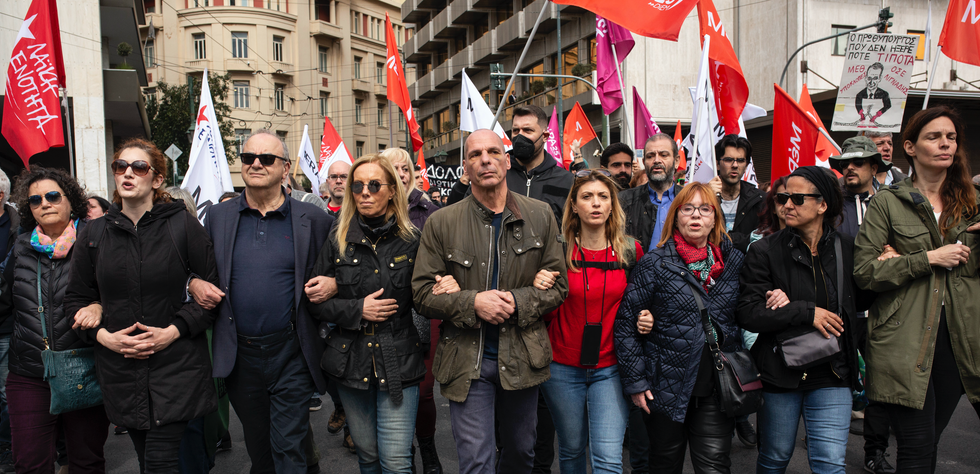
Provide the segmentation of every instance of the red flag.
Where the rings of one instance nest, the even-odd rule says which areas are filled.
[[[675,129],[674,140],[678,147],[679,159],[678,163],[676,167],[677,170],[685,170],[687,165],[686,159],[686,155],[683,147],[681,146],[683,138],[682,134],[681,123],[679,119]]]
[[[980,31],[977,26],[980,15],[975,0],[950,0],[943,28],[938,41],[938,46],[942,47],[942,52],[952,60],[980,66]]]
[[[774,84],[775,92],[772,147],[772,158],[771,181],[789,174],[799,167],[815,165],[815,145],[817,138],[820,134],[813,120],[782,88]]]
[[[60,28],[55,0],[34,0],[30,6],[16,38],[7,73],[2,124],[2,133],[27,167],[30,157],[51,148],[64,146],[64,136],[58,88],[66,85],[60,38]]]
[[[698,12],[700,23],[700,34],[702,38],[706,35],[711,36],[709,56],[710,62],[710,75],[720,124],[724,127],[727,134],[740,134],[739,120],[749,96],[749,90],[739,63],[719,16],[711,0],[698,0]]]
[[[325,176],[330,167],[336,161],[343,161],[352,165],[355,158],[357,157],[353,157],[349,150],[343,142],[339,134],[333,126],[329,118],[325,117],[323,133],[321,140],[320,153],[318,161],[318,172]]]
[[[815,149],[816,165],[832,169],[829,165],[829,157],[836,153],[836,149],[831,141],[826,138],[823,134],[819,134],[816,142]],[[812,103],[810,95],[806,84],[804,84],[799,103],[800,107],[813,119],[820,128],[826,129],[823,124]],[[841,176],[835,169],[834,173]]]
[[[566,118],[563,134],[562,148],[563,152],[562,164],[564,168],[569,169],[573,160],[571,154],[572,154],[571,145],[573,141],[579,140],[579,147],[583,146],[592,140],[598,138],[588,118],[577,101],[572,110]]]
[[[419,125],[415,119],[400,58],[398,51],[396,39],[390,19],[386,12],[386,33],[387,55],[386,67],[387,75],[387,99],[397,104],[404,114],[411,138],[413,150],[418,150],[423,146],[423,141],[419,133]]]
[[[690,0],[619,0],[615,1],[607,0],[553,0],[554,3],[579,6],[616,23],[639,35],[673,41],[677,41],[680,29],[686,17],[695,6],[695,2]]]
[[[428,191],[430,188],[430,183],[427,176],[427,170],[422,149],[418,150],[418,155],[417,164],[420,168],[419,172],[421,175],[423,183],[423,191]]]

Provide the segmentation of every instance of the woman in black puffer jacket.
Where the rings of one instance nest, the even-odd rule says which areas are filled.
[[[188,213],[182,201],[174,201],[162,189],[168,159],[151,143],[141,139],[133,139],[121,145],[112,164],[116,187],[113,206],[105,216],[90,223],[78,238],[85,246],[73,255],[71,276],[65,304],[68,315],[91,302],[101,301],[105,315],[94,327],[83,332],[86,338],[96,341],[96,366],[109,420],[128,429],[145,473],[177,473],[180,442],[188,422],[217,410],[217,402],[206,330],[212,326],[215,316],[193,301],[185,303],[185,285],[191,273],[217,284],[217,271],[210,238],[195,216]]]
[[[29,231],[18,236],[6,264],[0,287],[0,314],[13,314],[13,331],[9,356],[9,377],[6,386],[16,473],[50,472],[57,457],[55,449],[60,424],[63,428],[71,472],[106,472],[103,447],[107,437],[108,420],[102,405],[54,415],[50,414],[50,388],[45,380],[41,352],[47,348],[58,351],[90,347],[72,328],[74,321],[63,305],[76,235],[85,226],[86,198],[77,182],[61,170],[36,167],[21,174],[15,194],[22,224]],[[102,313],[98,303],[84,309],[83,313]],[[44,316],[44,332],[40,317]]]

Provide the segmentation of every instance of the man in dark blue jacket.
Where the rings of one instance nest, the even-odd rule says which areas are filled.
[[[318,291],[327,284],[318,280],[307,283],[317,256],[335,219],[316,206],[290,198],[281,188],[291,166],[285,143],[271,131],[261,130],[250,137],[243,147],[241,173],[247,187],[240,197],[212,206],[205,225],[213,241],[219,273],[219,288],[197,278],[190,282],[189,291],[203,307],[219,307],[213,333],[213,357],[214,377],[224,378],[231,403],[242,422],[247,450],[252,464],[251,473],[279,473],[302,474],[308,471],[303,442],[308,435],[310,398],[314,391],[324,393],[327,386],[319,364],[325,344],[318,334],[318,322],[308,312],[304,300],[309,291]]]

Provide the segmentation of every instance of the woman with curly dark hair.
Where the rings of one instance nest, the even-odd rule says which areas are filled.
[[[21,174],[14,193],[23,229],[31,229],[17,237],[0,280],[0,314],[13,314],[13,328],[9,356],[9,374],[6,386],[16,473],[50,472],[57,457],[55,447],[60,427],[63,427],[71,472],[105,472],[103,447],[107,437],[108,420],[102,405],[56,414],[50,414],[51,388],[44,378],[45,370],[41,354],[46,349],[61,351],[91,347],[73,329],[72,313],[66,312],[64,302],[76,236],[84,228],[87,211],[86,197],[80,185],[62,170],[36,167]],[[84,315],[101,315],[101,306],[95,301],[79,311]]]
[[[142,471],[146,473],[179,473],[178,452],[187,423],[217,410],[217,402],[206,331],[214,322],[214,315],[194,302],[184,302],[185,284],[190,273],[217,284],[217,273],[211,241],[196,217],[189,213],[182,202],[173,200],[163,189],[168,159],[149,141],[132,138],[118,149],[111,164],[116,186],[112,199],[115,203],[103,219],[93,220],[78,237],[86,246],[73,256],[72,273],[66,298],[66,314],[72,314],[92,302],[101,302],[105,309],[104,317],[95,322],[87,321],[82,324],[84,339],[99,342],[95,347],[96,367],[108,417],[114,424],[127,427],[137,452]]]

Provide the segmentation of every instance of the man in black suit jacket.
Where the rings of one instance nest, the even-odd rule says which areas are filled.
[[[188,285],[190,294],[204,307],[218,307],[218,313],[213,332],[213,357],[214,377],[224,378],[231,403],[242,422],[247,450],[252,464],[251,473],[280,473],[303,474],[308,469],[303,444],[308,433],[309,401],[314,391],[324,393],[327,384],[318,364],[324,351],[324,342],[318,335],[319,322],[308,313],[304,300],[311,291],[327,291],[328,281],[321,279],[309,280],[317,256],[328,235],[334,219],[318,207],[289,197],[281,187],[291,165],[285,143],[272,132],[262,130],[249,137],[243,148],[241,173],[247,187],[241,196],[211,207],[205,225],[213,241],[219,272],[219,288],[197,278]]]

